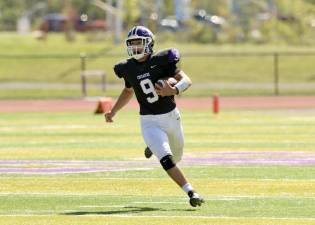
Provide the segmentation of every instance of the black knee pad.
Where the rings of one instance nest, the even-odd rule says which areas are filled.
[[[176,165],[173,160],[173,156],[171,155],[167,155],[163,157],[160,161],[161,164],[165,171],[166,169],[166,171],[172,168]]]

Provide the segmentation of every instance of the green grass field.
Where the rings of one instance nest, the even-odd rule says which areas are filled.
[[[164,42],[162,37],[157,39],[156,50],[173,47],[178,48],[183,55],[181,66],[185,72],[189,74],[197,88],[190,92],[188,96],[208,96],[217,91],[223,95],[274,95],[274,59],[272,54],[276,52],[294,54],[292,55],[279,55],[279,71],[280,93],[284,95],[307,95],[314,94],[315,78],[315,48],[311,46],[273,46],[240,44],[236,45],[206,45],[190,43],[182,43]],[[76,97],[80,96],[80,53],[85,52],[88,56],[99,55],[95,58],[87,58],[86,68],[90,70],[100,69],[107,72],[107,80],[109,84],[119,84],[123,82],[113,74],[113,65],[127,57],[126,51],[123,43],[117,46],[113,45],[110,39],[106,38],[102,41],[89,43],[88,39],[91,34],[77,34],[77,41],[72,43],[66,42],[63,34],[49,34],[47,41],[37,41],[31,36],[22,36],[11,33],[0,33],[0,65],[0,99],[12,98],[27,99]],[[108,86],[106,96],[116,96],[119,91],[112,86]],[[103,95],[98,87],[90,87],[89,95]],[[91,78],[87,82],[97,84],[100,80]],[[8,83],[13,84],[14,88],[8,88]],[[307,55],[293,55],[303,52]],[[29,84],[27,88],[20,84]],[[201,54],[197,57],[194,53]],[[244,53],[249,55],[239,55]],[[270,55],[260,55],[266,53]],[[78,86],[68,86],[74,84]]]
[[[116,116],[114,124],[105,124],[102,117],[85,112],[35,113],[0,113],[0,224],[12,225],[29,224],[87,224],[91,225],[118,224],[138,225],[143,224],[169,225],[214,224],[226,225],[235,224],[315,224],[315,155],[314,148],[315,118],[313,110],[240,110],[226,111],[216,116],[205,110],[192,111],[184,110],[182,114],[186,142],[185,159],[208,158],[207,163],[190,163],[184,160],[181,166],[193,185],[206,198],[206,204],[200,208],[191,208],[183,191],[173,184],[154,159],[146,160],[142,157],[144,147],[139,128],[137,111],[123,111]],[[112,170],[96,172],[59,173],[70,168],[79,171],[83,168],[92,167],[96,170],[107,168],[108,164]],[[48,173],[50,169],[60,171],[55,173]],[[9,173],[16,170],[20,172]]]

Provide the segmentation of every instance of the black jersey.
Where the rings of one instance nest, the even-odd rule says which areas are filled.
[[[116,74],[119,78],[123,78],[125,82],[125,86],[128,88],[133,88],[138,102],[140,106],[140,115],[157,114],[162,114],[167,113],[173,110],[176,106],[174,96],[166,96],[164,97],[157,95],[156,91],[154,86],[157,80],[166,77],[172,77],[180,71],[177,65],[180,59],[179,53],[177,49],[167,49],[154,54],[150,55],[148,59],[144,62],[139,62],[132,58],[125,61],[117,64],[113,67]]]

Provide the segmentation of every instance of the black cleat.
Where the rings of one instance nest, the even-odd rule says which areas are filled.
[[[144,151],[144,154],[147,159],[149,159],[153,154],[151,150],[150,151],[149,147],[146,147]]]
[[[189,190],[188,195],[190,199],[189,202],[192,207],[195,207],[203,205],[201,204],[205,202],[203,198],[200,196],[199,195],[199,194],[194,191],[190,191]]]

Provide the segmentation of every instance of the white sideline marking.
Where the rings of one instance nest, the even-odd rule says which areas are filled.
[[[304,221],[302,220],[311,221],[315,221],[315,218],[303,217],[240,217],[218,216],[184,216],[186,215],[180,216],[158,215],[130,215],[126,214],[106,215],[95,214],[92,214],[88,215],[80,215],[80,217],[108,217],[129,218],[180,218],[201,219],[223,219],[244,220],[291,220]],[[44,215],[22,214],[2,214],[0,217],[32,217],[63,216],[70,216],[68,215],[56,215],[48,214]],[[66,212],[71,213],[71,212],[75,213],[76,211],[67,210],[62,212]],[[37,210],[33,212],[42,212]]]
[[[213,196],[205,197],[205,201],[210,200],[233,201],[237,200],[256,199],[315,199],[315,196],[291,196],[279,195],[271,196],[263,195],[259,196],[243,195],[225,196],[224,194],[223,196],[217,195],[218,196]],[[15,196],[19,195],[30,196],[59,196],[70,196],[68,197],[75,196],[107,196],[105,192],[101,192],[89,193],[91,192],[83,193],[75,193],[55,192],[0,192],[0,196],[11,196],[9,195]],[[159,202],[159,201],[152,202],[148,200],[149,201],[138,201],[132,202],[130,203],[139,204],[149,203],[157,204],[162,203],[160,204],[166,203],[181,204],[181,202],[169,202],[163,201]],[[173,197],[177,199],[175,200],[182,199],[180,200],[185,200],[189,199],[185,197],[180,197],[176,195],[168,196],[169,197]],[[131,198],[138,197],[138,195],[126,195],[127,198]],[[112,194],[108,196],[114,197],[117,196],[122,196],[119,194]],[[145,196],[147,197],[141,196],[146,199],[150,199],[150,196]]]
[[[102,195],[106,195],[106,194],[102,192],[90,193],[65,193],[59,192],[61,193],[55,192],[2,192],[1,194],[0,192],[0,196],[17,195],[33,196],[31,195],[40,196],[47,196],[51,195],[67,196],[91,196]],[[117,194],[118,197],[122,195]],[[112,196],[116,196],[116,195],[110,195]]]
[[[306,220],[315,221],[315,218],[302,218],[296,217],[292,218],[288,217],[238,217],[218,216],[182,216],[156,215],[135,215],[121,214],[117,214],[115,215],[98,215],[96,216],[106,217],[125,217],[146,218],[150,217],[159,218],[194,218],[213,219],[262,219],[289,220]],[[90,214],[92,215],[82,215],[84,216],[91,217],[95,216],[95,215]]]
[[[78,129],[95,128],[99,128],[99,127],[91,125],[92,126],[88,125],[40,125],[32,126],[34,125],[31,125],[27,126],[22,126],[24,130],[25,129],[42,130],[62,129]],[[22,127],[20,126],[13,126],[15,127],[9,126],[4,126],[0,128],[0,130],[10,131],[11,130],[16,130]]]
[[[73,179],[77,180],[81,179],[86,181],[87,180],[128,180],[132,179],[133,180],[159,180],[163,179],[167,180],[169,179],[163,178],[161,178],[139,177],[138,178],[134,177],[129,178],[127,177],[92,177],[88,178],[82,177],[67,177],[67,179]],[[29,177],[25,177],[7,176],[1,176],[0,179],[13,179],[17,178],[19,180],[23,179],[28,180],[28,179],[32,180],[36,179],[37,180],[60,180],[60,177],[54,177],[32,176],[38,174],[31,174],[33,175]],[[145,168],[149,170],[155,168]],[[54,174],[48,174],[51,175],[56,175]],[[44,174],[40,174],[38,175],[42,175]],[[223,179],[221,180],[225,180],[227,179]],[[309,180],[304,180],[307,181]]]
[[[55,175],[62,174],[60,175],[69,174],[77,174],[96,173],[100,173],[109,172],[107,173],[114,172],[118,172],[137,171],[146,171],[155,169],[153,168],[138,168],[134,167],[118,168],[113,167],[109,168],[104,168],[100,167],[99,169],[83,171],[68,171],[48,172],[39,172],[35,170],[34,171],[18,172],[15,171],[11,172],[0,172],[0,174],[15,174],[30,175],[34,174],[45,175]],[[85,168],[73,167],[75,168],[70,168],[71,169],[87,169]],[[20,169],[35,169],[33,168],[17,168]],[[42,168],[34,168],[39,170]],[[68,168],[66,168],[64,169],[70,169]],[[55,168],[50,168],[53,169]]]
[[[282,179],[273,179],[265,178],[261,179],[243,178],[236,178],[232,179],[222,178],[211,178],[209,179],[205,178],[201,178],[201,179],[209,181],[223,181],[227,183],[240,181],[257,182],[266,181],[270,181],[287,182],[297,182],[295,183],[304,182],[315,182],[315,179],[292,179],[288,178]],[[66,178],[73,179],[77,179],[75,180],[81,179],[86,181],[87,180],[140,180],[164,180],[162,179],[168,180],[168,178],[162,177],[157,177],[153,178],[149,177],[129,177],[131,178],[125,177],[91,177],[87,178],[81,177],[68,177]],[[34,179],[38,180],[42,179],[43,180],[60,180],[60,178],[58,177],[46,177],[41,176],[44,174],[31,174],[32,176],[27,177],[5,176],[0,176],[0,180],[3,179],[14,179],[18,178],[19,180],[23,179],[27,180],[29,179],[34,180]],[[147,167],[149,168],[142,168],[140,169],[150,170],[157,169],[155,168],[151,168]],[[56,175],[54,174],[46,174],[49,175]],[[37,175],[42,175],[40,176],[35,176]]]

